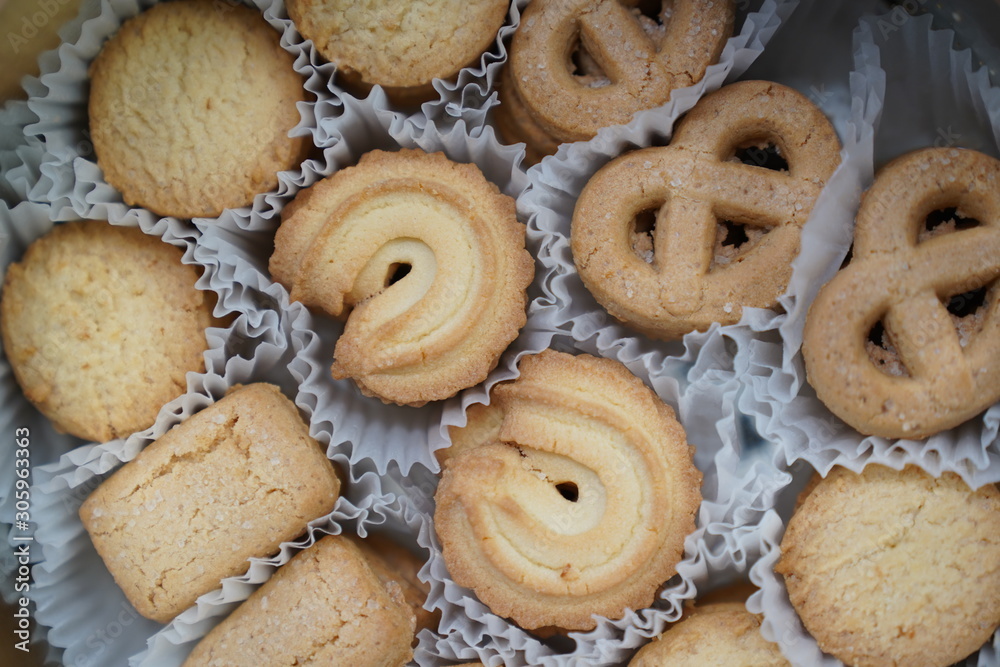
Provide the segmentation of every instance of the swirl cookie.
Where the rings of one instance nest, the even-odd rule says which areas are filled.
[[[0,326],[4,349],[17,380],[27,397],[59,430],[89,440],[102,442],[127,436],[152,425],[161,407],[186,391],[186,373],[204,371],[203,355],[208,347],[205,329],[218,323],[213,317],[214,297],[195,288],[199,275],[197,268],[182,263],[182,250],[133,228],[119,227],[100,221],[62,223],[29,247],[21,262],[9,265],[0,303]]]
[[[675,574],[686,536],[694,530],[700,495],[701,474],[695,469],[683,429],[670,410],[652,391],[617,362],[585,355],[573,356],[549,350],[521,360],[518,380],[496,386],[491,396],[503,419],[490,421],[491,410],[470,415],[473,436],[466,439],[457,431],[460,450],[447,458],[436,496],[435,524],[448,570],[456,584],[471,588],[494,613],[509,618],[525,629],[592,630],[596,625],[593,615],[619,619],[627,608],[638,609],[651,605],[657,588]],[[486,426],[474,423],[482,416],[488,420]]]
[[[694,84],[702,78],[708,66],[717,61],[732,30],[735,4],[732,0],[680,0],[659,2],[656,17],[644,16],[635,2],[615,0],[535,0],[525,10],[511,44],[497,120],[509,140],[528,142],[529,155],[550,154],[559,143],[585,140],[594,136],[601,127],[628,123],[636,112],[666,104],[673,90]]]
[[[750,613],[742,602],[720,602],[696,606],[685,612],[684,617],[655,640],[641,649],[629,663],[629,667],[658,667],[664,665],[675,667],[702,667],[706,665],[768,667],[789,667],[790,663],[783,657],[777,645],[764,639],[760,631],[761,617]]]
[[[352,88],[364,90],[378,83],[396,102],[414,102],[429,98],[435,94],[430,82],[435,78],[449,78],[457,74],[461,68],[475,62],[492,44],[507,15],[509,0],[484,0],[436,2],[425,0],[402,2],[383,0],[361,3],[350,0],[287,0],[289,15],[303,36],[311,40],[326,59],[337,65],[338,83],[345,82]]]
[[[185,218],[218,216],[224,209],[249,205],[256,194],[272,190],[278,185],[277,172],[297,167],[310,146],[307,138],[289,138],[289,133],[301,120],[295,103],[306,101],[302,78],[293,69],[293,56],[280,47],[280,36],[256,10],[241,5],[203,0],[178,0],[157,5],[125,23],[104,46],[90,67],[89,125],[99,167],[108,183],[120,191],[127,204],[145,207],[154,213]]]
[[[669,146],[637,150],[609,162],[592,177],[578,199],[570,228],[573,260],[586,287],[610,314],[649,336],[664,339],[679,338],[690,331],[707,329],[712,323],[733,324],[740,321],[744,307],[772,308],[785,290],[791,275],[791,262],[798,253],[800,232],[819,194],[839,163],[839,142],[829,121],[808,99],[790,88],[764,81],[744,81],[727,86],[703,98],[680,122]],[[788,166],[778,172],[740,154],[764,155],[770,145]],[[742,226],[745,239],[730,242],[730,236]],[[656,216],[650,230],[641,215]]]
[[[957,663],[986,643],[1000,624],[1000,491],[992,484],[973,492],[958,476],[948,472],[936,479],[912,465],[900,471],[870,464],[861,475],[836,467],[805,496],[789,522],[781,544],[782,557],[775,569],[783,575],[792,604],[822,650],[851,665],[880,666],[911,665],[944,666]]]
[[[807,315],[803,341],[803,353],[808,379],[818,396],[831,411],[861,433],[891,438],[923,438],[953,427],[977,415],[1000,398],[1000,161],[974,150],[926,148],[906,155],[885,166],[864,196],[856,220],[852,261],[820,290]],[[978,293],[981,303],[965,314],[949,312],[950,301],[973,301]],[[929,231],[936,211],[948,211],[953,220]],[[884,332],[880,337],[871,335],[880,323]]]
[[[271,276],[290,289],[292,299],[348,321],[336,345],[332,373],[335,378],[353,377],[363,393],[399,404],[417,405],[446,398],[483,380],[525,322],[526,290],[533,277],[533,262],[525,247],[525,228],[516,219],[513,199],[500,193],[474,165],[453,163],[442,154],[427,154],[416,149],[392,153],[376,151],[364,155],[356,167],[346,168],[303,192],[285,209],[270,263]]]

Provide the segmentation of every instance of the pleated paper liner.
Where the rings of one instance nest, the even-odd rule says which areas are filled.
[[[918,147],[961,146],[1000,156],[1000,89],[991,86],[985,68],[973,70],[970,52],[954,49],[952,31],[931,30],[931,16],[915,17],[895,12],[886,15],[866,17],[856,24],[851,81],[852,130],[847,136],[857,142],[846,146],[849,161],[856,167],[852,178],[844,180],[844,189],[828,187],[803,235],[803,246],[785,302],[787,315],[757,317],[749,323],[760,335],[739,361],[741,377],[752,389],[739,404],[742,410],[756,419],[758,429],[766,438],[779,441],[789,461],[802,458],[824,473],[835,463],[857,470],[870,461],[897,467],[907,458],[922,457],[931,474],[954,468],[973,486],[999,480],[1000,472],[995,454],[1000,454],[1000,403],[958,427],[921,440],[893,440],[860,434],[832,414],[817,398],[806,380],[800,349],[806,312],[820,286],[836,273],[849,249],[861,190],[869,186],[875,170],[890,160]],[[806,18],[831,11],[819,2]],[[808,42],[813,35],[805,33],[801,39]]]
[[[428,120],[443,126],[459,120],[466,123],[472,133],[487,124],[487,112],[496,101],[496,89],[502,66],[507,62],[510,39],[520,24],[520,16],[529,0],[512,0],[506,21],[500,29],[491,48],[485,52],[471,65],[464,68],[452,79],[434,79],[432,84],[439,98],[420,105],[420,113],[412,115],[415,123],[422,124]]]
[[[334,346],[344,325],[318,312],[304,312],[292,332],[292,344],[298,354],[290,369],[301,381],[297,402],[311,417],[312,436],[333,447],[344,447],[353,465],[369,458],[381,474],[394,462],[406,473],[416,462],[435,470],[433,450],[442,447],[441,410],[448,410],[459,398],[418,408],[383,404],[379,399],[363,396],[352,380],[333,380],[330,374]],[[464,121],[453,122],[443,129],[431,120],[420,127],[390,108],[383,92],[376,88],[369,97],[361,100],[345,95],[343,111],[339,116],[320,119],[320,125],[339,138],[333,146],[335,169],[355,165],[366,152],[416,147],[428,152],[442,152],[452,161],[475,164],[503,193],[516,198],[527,181],[520,167],[523,150],[500,145],[490,127],[472,136]],[[272,249],[270,238],[274,231],[252,234],[220,226],[206,229],[200,243],[205,252],[215,254],[222,269],[235,283],[267,285],[270,281],[267,265]],[[527,324],[487,380],[487,386],[513,376],[517,355],[546,348],[551,332],[543,309],[532,309]],[[281,308],[297,308],[302,304],[289,303],[286,288],[276,285],[273,293]],[[528,250],[534,254],[534,240],[530,235],[527,240]]]
[[[446,635],[427,633],[423,634],[417,652],[417,663],[423,665],[449,665],[478,661],[489,667],[531,665],[536,664],[507,652],[502,652],[490,642],[481,642],[476,645],[469,645],[458,629]],[[733,538],[727,547],[713,554],[708,581],[698,591],[698,597],[731,586],[746,586],[750,570],[757,562],[768,545],[762,539],[762,532],[755,527],[746,526],[734,532]],[[582,660],[573,664],[614,665],[625,665],[635,654],[653,639],[640,634],[629,643],[634,646],[626,650],[610,642],[597,645],[592,662]],[[666,625],[663,631],[669,631],[671,625]]]
[[[11,206],[33,198],[28,195],[37,185],[45,152],[41,138],[25,131],[25,127],[37,123],[38,117],[23,100],[10,100],[5,103],[0,111],[0,197]],[[62,41],[75,41],[79,36],[83,22],[96,14],[97,1],[85,0],[81,5],[77,16],[60,27],[58,33]],[[22,79],[22,86],[28,98],[44,95],[46,90],[37,76],[27,76]],[[39,57],[40,74],[51,72],[58,68],[59,58],[56,49],[42,53]]]
[[[75,39],[63,43],[55,53],[55,62],[43,68],[40,88],[29,97],[28,104],[39,120],[27,126],[26,133],[42,137],[46,151],[46,188],[37,188],[32,197],[50,202],[58,208],[69,207],[88,215],[105,215],[94,211],[114,208],[119,216],[130,214],[145,220],[153,220],[159,217],[144,209],[125,205],[120,193],[107,183],[98,167],[90,137],[87,108],[89,96],[88,66],[100,51],[105,41],[116,33],[123,22],[157,3],[150,0],[100,0],[99,5],[84,6],[85,19]],[[326,140],[317,126],[316,115],[336,113],[337,100],[330,83],[334,70],[333,66],[322,62],[310,42],[304,41],[288,18],[281,0],[253,0],[249,5],[261,11],[264,18],[281,36],[280,45],[295,57],[293,68],[302,76],[310,100],[297,104],[302,119],[290,133],[291,137],[308,136],[315,146]],[[231,218],[251,227],[272,226],[283,204],[301,188],[306,187],[331,171],[326,156],[317,150],[296,169],[279,172],[277,190],[256,195],[252,205],[225,211]],[[195,218],[195,225],[215,225],[216,218]],[[248,99],[245,104],[252,105],[256,100]]]
[[[556,337],[554,347],[576,353],[585,352],[619,360],[651,387],[676,412],[695,451],[695,465],[704,473],[703,500],[697,518],[697,529],[686,538],[684,558],[677,567],[678,573],[657,596],[654,608],[627,611],[621,620],[600,619],[595,631],[569,633],[566,641],[542,640],[492,613],[470,590],[457,586],[449,576],[435,535],[428,546],[432,553],[428,568],[432,585],[428,605],[444,612],[439,633],[423,635],[418,658],[423,664],[440,664],[441,660],[481,659],[488,664],[531,665],[617,664],[680,616],[683,604],[716,581],[745,571],[750,527],[773,502],[773,494],[787,476],[776,467],[777,451],[754,434],[752,426],[737,413],[734,407],[743,388],[734,376],[731,346],[741,344],[715,326],[709,332],[686,337],[684,354],[668,357],[635,344],[602,349],[596,337],[581,341],[562,335]],[[438,480],[426,481],[418,476],[411,484],[414,494],[429,495]]]
[[[286,368],[293,354],[286,336],[292,325],[284,321],[278,339],[265,340],[252,334],[242,314],[226,333],[226,339],[239,342],[237,354],[218,359],[208,372],[188,374],[189,392],[165,405],[155,427],[133,439],[136,447],[124,448],[116,443],[94,444],[74,449],[52,464],[36,468],[32,493],[34,518],[37,524],[34,548],[42,551],[43,561],[33,568],[34,583],[30,595],[36,606],[36,619],[40,625],[49,627],[48,641],[54,648],[63,649],[62,664],[125,664],[129,657],[144,651],[151,636],[163,627],[138,615],[102,564],[78,516],[79,506],[104,479],[170,428],[221,398],[232,385],[263,381],[278,385],[287,396],[293,396],[297,382]],[[345,522],[368,521],[369,513],[383,496],[377,475],[352,469],[342,454],[326,452],[343,473],[342,496],[331,514],[311,520],[303,538],[283,544],[278,555],[251,559],[247,574],[223,580],[221,589],[205,595],[170,625],[171,632],[157,650],[170,655],[185,654],[192,648],[192,638],[203,634],[298,550],[327,533],[338,533]]]
[[[748,607],[753,613],[762,613],[765,619],[761,630],[766,639],[779,643],[782,653],[797,667],[844,667],[841,661],[822,652],[815,640],[805,629],[790,601],[783,577],[775,572],[774,568],[781,556],[780,544],[788,521],[793,514],[797,497],[813,475],[815,469],[803,459],[794,463],[777,491],[777,498],[759,521],[757,528],[761,547],[760,557],[750,569],[750,581],[761,590],[749,598]],[[977,652],[957,664],[963,667],[992,667],[1000,663],[1000,628],[990,641]],[[916,465],[936,477],[945,471],[932,451],[922,454],[906,455],[893,462],[893,467],[899,469],[907,465]],[[960,468],[950,470],[963,476],[965,471]],[[828,471],[819,471],[825,476]]]
[[[0,111],[0,197],[10,208],[20,202],[28,200],[28,194],[38,180],[40,167],[44,153],[41,142],[36,137],[24,135],[24,127],[38,119],[23,100],[8,101]]]
[[[255,573],[251,581],[245,582],[230,579],[224,580],[222,591],[216,591],[216,600],[208,600],[183,613],[167,626],[148,639],[148,650],[131,657],[129,664],[133,667],[179,667],[201,639],[279,568],[299,552],[310,547],[325,535],[336,534],[356,534],[363,539],[373,533],[386,537],[423,558],[425,554],[417,545],[416,536],[426,529],[427,518],[413,507],[407,499],[388,494],[378,495],[378,477],[368,472],[364,478],[370,488],[356,482],[350,495],[359,506],[342,497],[336,509],[324,521],[322,525],[310,526],[308,535],[294,543],[283,545],[281,554],[272,559],[254,563],[257,572],[238,579],[244,579]],[[309,591],[303,591],[303,596],[309,595]]]
[[[6,357],[0,358],[0,426],[13,435],[20,427],[29,429],[29,447],[30,469],[34,471],[44,464],[50,464],[69,451],[75,452],[77,462],[103,456],[134,456],[148,439],[155,438],[166,430],[169,418],[162,409],[155,423],[148,428],[125,438],[103,443],[99,448],[89,447],[80,438],[57,432],[49,421],[28,402],[16,381]],[[12,209],[0,201],[0,238],[4,238],[1,270],[5,273],[9,264],[20,260],[28,245],[48,232],[57,224],[80,218],[70,210],[58,211],[46,204],[23,202]],[[143,231],[183,250],[182,262],[199,268],[203,272],[196,285],[200,289],[212,292],[216,303],[215,316],[222,318],[233,315],[232,300],[227,290],[213,286],[214,272],[211,266],[199,262],[194,256],[194,239],[190,231],[167,221],[161,221]],[[234,353],[234,329],[213,328],[206,329],[207,345],[204,360],[207,370],[221,369],[227,358]],[[10,458],[9,475],[0,480],[0,527],[5,535],[14,523],[16,506],[13,492],[16,481],[13,462],[16,455],[13,447],[3,449],[2,456]],[[123,226],[136,226],[136,220],[124,219],[114,223]],[[3,567],[4,577],[13,571],[11,563]],[[38,517],[32,516],[32,525],[39,525]],[[4,595],[13,595],[13,588],[5,589]],[[41,554],[36,550],[33,555],[33,563]]]

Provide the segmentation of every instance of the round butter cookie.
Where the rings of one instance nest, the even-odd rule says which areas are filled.
[[[956,475],[948,472],[936,479],[913,465],[899,471],[871,464],[860,475],[838,466],[804,493],[781,542],[781,559],[774,570],[783,575],[789,596],[804,625],[822,650],[853,666],[945,666],[959,662],[986,643],[1000,624],[1000,491],[992,484],[973,491]]]
[[[381,85],[392,98],[398,101],[415,101],[433,95],[432,79],[450,77],[477,59],[494,42],[508,12],[509,0],[447,0],[443,1],[417,0],[402,2],[387,0],[360,3],[349,0],[287,0],[289,15],[303,36],[311,40],[322,55],[337,66],[339,75],[350,85],[366,88],[376,84]]]
[[[761,617],[748,611],[742,602],[721,602],[692,607],[679,622],[671,626],[659,637],[641,649],[629,663],[629,667],[658,667],[664,665],[675,667],[787,667],[791,664],[783,657],[777,645],[764,639],[760,632]]]
[[[272,190],[278,185],[277,172],[294,168],[303,160],[310,144],[306,138],[289,138],[289,133],[301,120],[295,103],[307,100],[302,78],[293,69],[293,56],[280,47],[280,34],[268,25],[259,12],[245,6],[207,0],[178,0],[157,5],[126,22],[104,46],[90,67],[91,86],[89,104],[90,129],[99,167],[108,183],[120,191],[126,203],[146,208],[158,214],[184,218],[218,216],[224,209],[250,205],[255,195]]]
[[[181,263],[182,251],[134,228],[112,226],[102,221],[86,221],[61,224],[29,247],[21,262],[9,265],[0,302],[0,329],[5,353],[27,398],[62,431],[88,440],[102,442],[128,435],[152,425],[161,406],[186,391],[185,373],[204,371],[205,328],[214,325],[212,297],[194,287],[199,276],[197,268]]]
[[[492,611],[530,630],[590,630],[597,625],[592,615],[620,618],[626,610],[651,606],[656,590],[674,574],[683,554],[685,537],[695,530],[695,516],[700,505],[701,474],[692,464],[692,451],[671,409],[620,363],[587,355],[574,356],[549,350],[520,360],[520,378],[493,388],[491,409],[470,414],[470,439],[453,428],[460,450],[447,458],[436,496],[435,525],[448,571],[458,585],[470,588]],[[493,409],[503,413],[499,421],[493,419]]]
[[[429,154],[419,150],[393,152],[374,151],[363,156],[358,165],[341,170],[299,194],[284,211],[270,262],[271,276],[290,290],[292,299],[347,321],[334,351],[333,378],[353,377],[363,393],[393,403],[417,406],[448,397],[485,379],[526,321],[526,290],[534,275],[533,260],[525,248],[525,226],[516,220],[514,199],[502,194],[474,165],[451,162],[441,153]]]

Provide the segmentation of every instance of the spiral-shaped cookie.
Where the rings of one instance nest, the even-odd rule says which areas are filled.
[[[352,377],[365,394],[377,396],[384,401],[417,406],[450,396],[483,380],[525,322],[526,289],[533,276],[533,262],[525,247],[525,226],[516,220],[514,201],[488,182],[475,165],[453,163],[442,154],[427,154],[416,149],[392,153],[376,151],[365,155],[355,167],[344,169],[300,194],[285,211],[269,267],[274,278],[290,289],[292,298],[348,321],[334,351],[333,377]]]
[[[459,450],[445,459],[445,468],[436,496],[435,522],[447,567],[455,583],[471,588],[494,613],[508,617],[526,629],[554,627],[566,630],[587,630],[595,627],[594,614],[619,619],[627,608],[649,607],[657,588],[674,574],[700,503],[701,473],[694,467],[683,429],[668,406],[620,363],[587,355],[573,356],[549,350],[521,361],[519,379],[496,387],[490,408],[470,415],[471,442],[462,431],[452,434]],[[503,418],[490,420],[499,410]]]

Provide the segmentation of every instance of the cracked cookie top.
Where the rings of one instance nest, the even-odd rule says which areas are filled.
[[[792,604],[821,649],[850,665],[952,665],[984,645],[1000,624],[1000,491],[992,484],[973,491],[956,475],[948,472],[936,478],[912,465],[900,471],[871,464],[860,474],[838,467],[805,491],[781,541],[782,557],[775,569],[783,575]]]
[[[214,296],[196,288],[199,272],[195,266],[182,264],[182,250],[134,228],[113,226],[101,220],[62,223],[31,245],[21,261],[10,265],[6,276],[0,310],[4,351],[27,398],[60,430],[98,443],[124,437],[152,426],[161,407],[186,391],[186,373],[204,371],[203,355],[208,346],[205,328],[219,324],[213,317]]]
[[[123,24],[119,31],[106,43],[90,67],[91,87],[89,106],[90,129],[98,163],[108,183],[120,191],[126,204],[144,207],[159,215],[182,217],[217,217],[224,209],[250,205],[255,195],[274,189],[278,183],[277,172],[296,167],[305,156],[309,143],[304,137],[290,138],[288,134],[301,120],[295,103],[307,100],[302,77],[293,70],[293,56],[280,46],[280,35],[252,8],[207,0],[181,0],[157,5]]]
[[[406,579],[386,563],[370,542],[345,535],[328,535],[294,557],[200,642],[185,662],[183,667],[265,665],[362,665],[403,666],[412,660],[411,644],[417,626],[413,608],[405,599]]]
[[[668,664],[672,667],[701,667],[705,665],[751,665],[755,667],[789,667],[790,663],[783,657],[777,644],[767,641],[761,634],[762,617],[749,612],[743,602],[715,602],[688,608],[680,621],[672,625],[660,636],[642,648],[629,663],[627,667],[657,667]]]
[[[471,0],[467,2],[434,2],[427,0],[400,2],[385,0],[289,0],[287,4],[289,15],[304,37],[312,40],[321,54],[338,67],[338,75],[355,84],[379,85],[390,89],[423,87],[435,78],[448,78],[479,57],[493,42],[508,12],[508,0]]]

